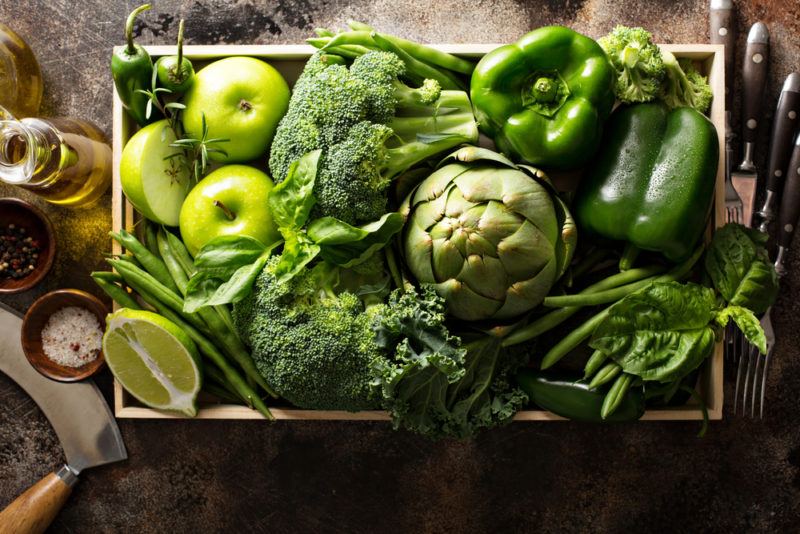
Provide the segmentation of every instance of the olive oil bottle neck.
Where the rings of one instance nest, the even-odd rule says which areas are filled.
[[[51,158],[50,148],[40,127],[29,124],[27,120],[17,120],[12,118],[6,113],[4,117],[0,122],[0,181],[16,185],[22,185],[30,183],[38,169],[42,168]]]

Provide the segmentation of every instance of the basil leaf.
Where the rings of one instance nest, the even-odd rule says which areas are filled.
[[[203,247],[194,259],[194,264],[197,271],[219,278],[227,279],[241,267],[253,263],[267,250],[274,248],[275,244],[267,247],[258,240],[248,236],[234,235],[220,236],[213,239]]]
[[[757,314],[763,313],[775,300],[778,290],[778,278],[764,246],[768,237],[764,234],[730,222],[716,231],[706,254],[705,267],[716,289],[728,303],[748,308]]]
[[[261,255],[252,262],[241,266],[236,269],[225,279],[214,276],[208,272],[197,272],[189,281],[184,302],[184,311],[189,313],[194,312],[204,306],[228,304],[238,302],[249,294],[256,279],[266,264],[274,247],[270,247],[263,251]]]
[[[275,268],[275,276],[278,283],[284,283],[290,280],[293,276],[299,272],[320,253],[320,246],[309,240],[306,235],[300,233],[287,240],[284,244],[283,252],[279,261]]]
[[[324,217],[313,221],[308,225],[307,234],[310,239],[320,246],[320,255],[328,262],[344,267],[351,267],[366,260],[376,251],[382,249],[402,228],[404,223],[403,216],[395,211],[386,214],[378,220],[359,227],[355,227],[332,217]]]
[[[274,221],[286,239],[298,229],[303,227],[316,201],[313,192],[321,150],[315,150],[304,155],[296,162],[292,164],[284,181],[274,187],[269,195],[268,203]]]
[[[734,305],[730,305],[719,312],[716,319],[717,323],[724,327],[728,324],[729,318],[733,320],[739,329],[744,335],[748,342],[754,345],[762,354],[766,354],[766,337],[759,321],[750,309],[743,307]]]
[[[715,341],[715,332],[709,325],[717,316],[714,290],[699,285],[669,282],[665,283],[654,283],[622,299],[609,308],[608,317],[600,323],[593,334],[590,346],[601,351],[620,365],[624,372],[638,376],[645,380],[654,380],[665,382],[681,378],[696,368],[711,354]]]

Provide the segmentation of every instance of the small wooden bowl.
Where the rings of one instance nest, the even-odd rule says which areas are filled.
[[[39,373],[51,379],[64,382],[72,382],[82,380],[96,373],[105,364],[104,355],[101,351],[96,359],[79,367],[69,367],[60,365],[47,357],[43,350],[41,334],[50,317],[58,311],[66,307],[75,306],[84,308],[95,314],[104,332],[106,324],[105,319],[108,312],[106,307],[99,299],[88,293],[79,290],[69,289],[63,289],[48,293],[39,298],[28,310],[23,320],[21,331],[21,340],[24,353],[31,364]]]
[[[10,224],[14,224],[26,228],[30,236],[39,242],[40,250],[38,261],[34,270],[24,277],[19,279],[0,277],[0,294],[6,294],[17,293],[31,289],[45,277],[53,265],[56,245],[53,227],[49,219],[40,209],[29,203],[15,198],[0,198],[0,227],[5,227]]]

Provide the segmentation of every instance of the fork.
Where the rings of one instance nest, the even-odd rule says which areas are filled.
[[[766,357],[762,358],[756,347],[751,345],[747,351],[747,357],[739,359],[734,397],[734,405],[733,412],[736,416],[739,403],[739,390],[741,384],[743,393],[741,397],[742,415],[747,415],[748,409],[748,393],[750,397],[750,417],[755,418],[756,410],[756,402],[759,398],[759,418],[763,419],[766,381],[775,343],[775,337],[771,319],[771,306],[766,312],[760,322],[765,335],[767,352]],[[746,344],[742,336],[738,336],[740,343]],[[760,380],[759,377],[759,369],[761,369]],[[745,367],[745,358],[747,362]]]

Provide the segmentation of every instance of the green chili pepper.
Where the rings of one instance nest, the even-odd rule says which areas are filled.
[[[645,412],[645,399],[642,387],[631,387],[624,396],[615,396],[616,409],[603,420],[601,413],[606,396],[606,392],[602,390],[591,390],[587,384],[578,382],[580,376],[570,377],[539,372],[531,368],[525,368],[518,373],[516,379],[519,386],[536,405],[555,414],[572,420],[590,422],[621,422],[638,420]]]
[[[145,91],[150,90],[152,85],[153,63],[149,55],[144,48],[133,41],[133,28],[135,20],[138,14],[151,8],[150,4],[145,4],[133,10],[128,17],[126,24],[126,46],[116,48],[111,58],[111,70],[118,95],[128,113],[140,127],[161,118],[160,113],[155,109],[148,119],[146,113],[149,97],[139,91]]]
[[[158,80],[161,86],[176,94],[181,94],[186,92],[194,81],[194,70],[191,61],[187,58],[183,56],[183,42],[184,20],[180,19],[177,42],[177,56],[165,56],[159,59],[156,65]]]

